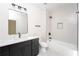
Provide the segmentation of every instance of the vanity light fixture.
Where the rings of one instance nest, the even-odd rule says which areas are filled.
[[[12,2],[12,6],[15,7],[16,6],[19,10],[24,9],[22,10],[27,11],[27,9],[21,6],[17,5],[13,3]]]
[[[17,8],[21,10],[22,7],[21,6],[17,6],[19,7]]]
[[[28,9],[24,8],[25,11]]]
[[[16,6],[13,2],[12,5],[14,8]]]
[[[47,5],[47,3],[42,3],[45,5]]]

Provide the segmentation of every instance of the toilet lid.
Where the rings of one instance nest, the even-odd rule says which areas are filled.
[[[40,42],[40,45],[43,47],[48,47],[47,43],[43,42]]]

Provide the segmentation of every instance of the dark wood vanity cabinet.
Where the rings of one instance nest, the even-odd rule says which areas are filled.
[[[37,38],[35,39],[26,41],[14,44],[8,46],[0,47],[0,56],[34,56],[38,55],[39,51],[39,38]]]
[[[5,47],[1,47],[0,50],[0,56],[8,56],[9,54],[9,46],[3,46]]]

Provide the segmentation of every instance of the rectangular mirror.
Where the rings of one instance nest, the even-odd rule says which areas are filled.
[[[28,15],[26,13],[14,10],[10,9],[9,8],[9,13],[8,26],[8,30],[9,34],[16,34],[14,33],[18,34],[16,33],[26,34],[28,31]]]

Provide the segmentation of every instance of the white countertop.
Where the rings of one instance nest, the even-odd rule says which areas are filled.
[[[40,38],[37,36],[33,36],[35,37],[29,37],[21,38],[17,38],[5,40],[0,40],[0,47],[1,47],[13,44],[25,41],[31,40],[35,38]]]

